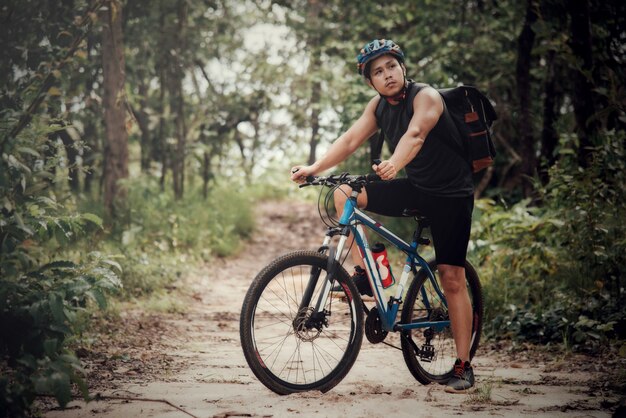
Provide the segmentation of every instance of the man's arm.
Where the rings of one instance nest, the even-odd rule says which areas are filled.
[[[419,92],[415,97],[413,103],[414,114],[405,133],[400,139],[392,156],[386,161],[375,167],[375,171],[382,179],[387,180],[393,179],[401,169],[405,167],[420,151],[427,136],[437,123],[443,111],[443,100],[437,90],[431,87],[426,87]]]
[[[332,144],[326,154],[320,159],[310,166],[296,166],[292,168],[292,180],[296,181],[309,175],[313,175],[333,167],[345,160],[349,156],[372,135],[376,132],[378,128],[376,123],[375,110],[380,97],[376,95],[367,105],[364,111],[357,121],[343,134]]]

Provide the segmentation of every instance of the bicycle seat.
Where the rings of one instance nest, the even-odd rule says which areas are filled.
[[[419,212],[419,210],[415,209],[403,209],[402,214],[403,217],[414,217],[418,223],[422,224],[426,228],[429,224],[429,219],[424,215]]]

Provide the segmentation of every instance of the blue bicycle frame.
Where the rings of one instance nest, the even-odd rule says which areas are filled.
[[[417,252],[418,242],[415,238],[410,245],[377,222],[368,216],[357,207],[357,198],[359,191],[353,190],[350,197],[345,203],[343,213],[339,223],[342,230],[336,252],[331,254],[339,264],[350,231],[354,236],[365,266],[369,283],[372,289],[384,331],[397,331],[431,327],[438,331],[450,325],[450,321],[424,321],[406,324],[397,323],[396,319],[404,290],[414,266],[419,265],[427,274],[439,298],[447,305],[442,292],[428,264]],[[395,296],[390,297],[389,301],[385,304],[382,281],[363,228],[363,224],[368,227],[405,253],[407,257],[399,281],[396,286]],[[331,283],[327,282],[322,292],[322,301],[326,300],[332,287]],[[422,296],[425,307],[430,310],[430,304],[428,296],[422,286]],[[328,233],[323,244],[323,248],[329,246],[332,237]],[[318,308],[325,305],[318,303]]]

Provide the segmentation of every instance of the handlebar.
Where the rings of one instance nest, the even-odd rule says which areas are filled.
[[[357,175],[349,175],[349,173],[343,173],[338,175],[331,175],[326,177],[318,176],[307,176],[304,183],[298,186],[301,188],[314,185],[331,186],[346,184],[353,186],[361,186],[373,182],[382,180],[377,174]]]

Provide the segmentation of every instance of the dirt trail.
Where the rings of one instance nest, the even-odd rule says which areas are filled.
[[[183,417],[191,415],[198,417],[257,416],[286,417],[382,416],[386,415],[436,417],[470,414],[477,417],[505,416],[608,417],[617,401],[616,395],[605,389],[604,365],[598,360],[575,356],[560,360],[532,350],[511,352],[510,347],[482,346],[474,362],[479,391],[473,395],[448,395],[437,385],[423,386],[414,380],[404,365],[401,352],[382,344],[372,345],[364,339],[363,348],[352,370],[338,386],[325,395],[313,392],[280,397],[259,384],[248,368],[239,345],[238,322],[242,301],[251,280],[261,268],[278,255],[296,249],[317,247],[324,231],[312,204],[290,202],[288,208],[276,203],[266,203],[258,206],[259,230],[238,256],[217,261],[183,279],[186,309],[184,314],[147,314],[140,312],[123,312],[121,322],[111,326],[111,336],[79,354],[87,365],[92,392],[111,397],[162,400],[169,402],[110,399],[88,403],[74,401],[65,411],[54,410],[50,404],[43,405],[45,417]]]

